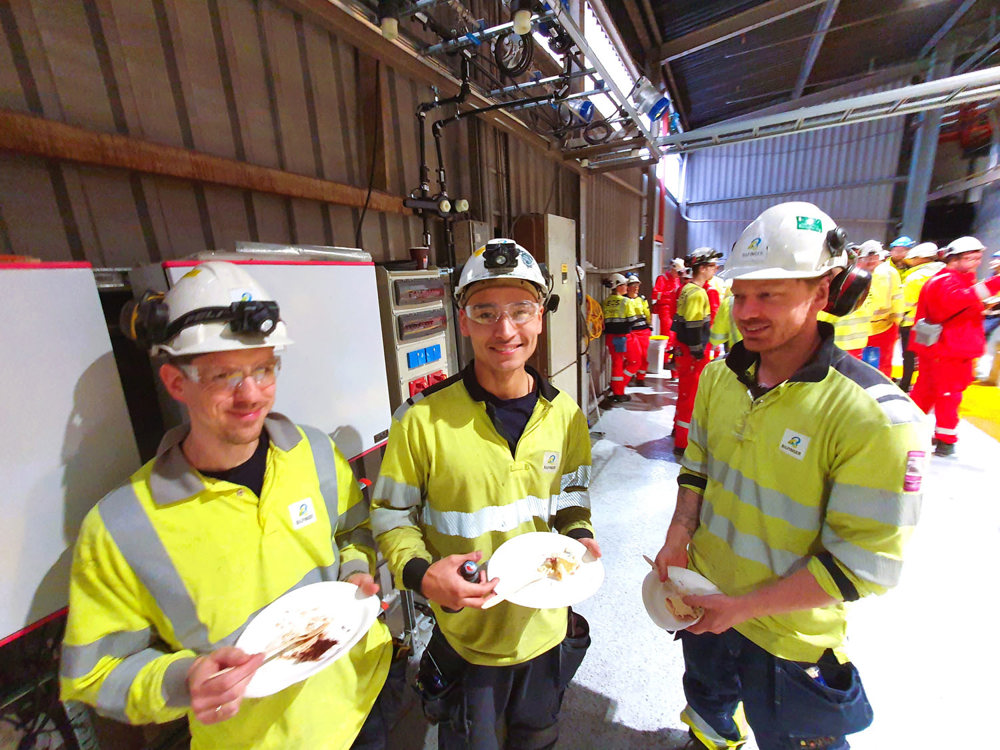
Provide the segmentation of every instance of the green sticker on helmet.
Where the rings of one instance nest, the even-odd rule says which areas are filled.
[[[800,216],[796,216],[797,229],[801,230],[805,230],[818,232],[822,232],[822,220],[815,218]]]

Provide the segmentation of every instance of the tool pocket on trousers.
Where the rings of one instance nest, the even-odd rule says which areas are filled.
[[[461,697],[458,688],[462,681],[465,663],[447,642],[439,630],[435,628],[420,660],[414,687],[420,699],[425,717],[431,724],[454,720],[461,708]]]
[[[873,714],[858,672],[851,662],[840,665],[831,654],[813,665],[775,659],[775,708],[778,724],[797,736],[840,736],[860,731],[871,725]]]
[[[565,690],[575,675],[580,666],[591,643],[589,624],[583,616],[570,609],[568,615],[567,636],[559,645],[560,653],[559,684],[561,690]]]
[[[613,348],[616,353],[625,353],[627,350],[627,337],[623,336],[617,336],[612,339]]]

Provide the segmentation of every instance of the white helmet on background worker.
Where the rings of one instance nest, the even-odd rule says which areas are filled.
[[[714,248],[706,246],[696,248],[696,249],[690,253],[686,259],[686,265],[692,269],[700,265],[712,263],[716,263],[718,259],[722,257],[722,254]]]
[[[613,273],[604,279],[604,285],[610,289],[614,289],[621,285],[627,285],[628,282],[625,276],[620,273]]]
[[[860,244],[857,248],[857,253],[859,258],[871,257],[876,255],[880,258],[884,258],[884,246],[880,241],[873,239],[869,239]]]
[[[828,215],[812,204],[804,202],[787,202],[767,209],[744,229],[727,260],[725,270],[719,275],[726,279],[800,279],[817,278],[836,268],[846,267],[848,260],[846,252],[846,235]]]
[[[626,275],[626,282],[628,285],[635,284],[641,284],[640,279],[638,275],[630,272],[630,273]]]
[[[985,251],[986,249],[982,242],[975,237],[971,236],[963,236],[954,240],[945,247],[943,251],[943,258],[953,257],[970,252]]]
[[[478,285],[489,283],[492,286],[516,286],[525,288],[535,293],[540,302],[547,303],[551,290],[550,283],[536,261],[527,250],[512,240],[499,238],[491,240],[474,252],[462,268],[459,281],[454,293],[458,304],[461,308]]]
[[[672,266],[674,271],[678,273],[683,272],[686,266],[685,265],[684,259],[675,257],[671,261]]]
[[[124,334],[148,348],[151,355],[187,356],[213,352],[266,347],[283,347],[294,343],[288,336],[285,324],[280,320],[278,303],[242,267],[228,262],[213,261],[196,265],[166,293],[146,292],[140,301],[127,304],[122,310],[121,321]]]
[[[929,259],[937,258],[939,250],[936,244],[932,242],[923,242],[911,248],[907,253],[906,260]]]

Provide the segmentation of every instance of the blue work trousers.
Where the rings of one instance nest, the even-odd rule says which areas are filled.
[[[845,734],[862,730],[871,722],[871,710],[856,670],[850,664],[838,665],[831,653],[817,665],[788,661],[774,656],[731,629],[721,634],[692,634],[680,630],[685,660],[684,689],[687,702],[718,734],[731,740],[740,740],[740,731],[733,718],[738,704],[742,699],[746,716],[760,750],[801,750],[806,747],[827,750],[848,750]],[[815,679],[807,669],[826,678]]]

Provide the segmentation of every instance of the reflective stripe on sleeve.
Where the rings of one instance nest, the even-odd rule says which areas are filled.
[[[146,513],[135,494],[133,487],[129,484],[119,488],[111,493],[97,506],[102,522],[123,556],[142,584],[147,588],[159,607],[171,622],[177,639],[183,646],[201,652],[209,646],[207,627],[198,620],[195,606],[180,576]]]
[[[369,520],[369,509],[366,502],[362,501],[352,506],[337,518],[337,529],[346,530],[354,529]]]
[[[165,671],[161,685],[161,695],[167,707],[182,708],[190,705],[190,695],[187,685],[187,673],[194,661],[194,658],[181,658],[172,662]]]
[[[899,390],[898,386],[888,383],[881,383],[864,389],[878,404],[892,425],[914,423],[918,424],[926,420],[926,416],[912,401]]]
[[[91,643],[80,645],[63,644],[60,659],[60,676],[69,679],[78,679],[90,673],[102,658],[107,657],[121,659],[147,648],[151,642],[151,629],[145,628],[137,631],[119,631],[111,633]]]
[[[821,538],[824,547],[855,575],[864,580],[886,587],[894,586],[898,582],[902,567],[902,561],[864,549],[842,539],[828,526],[824,526]]]
[[[130,689],[139,672],[146,666],[164,654],[152,649],[146,649],[128,657],[106,676],[99,689],[95,709],[102,715],[126,723],[131,723],[126,713],[126,706]]]
[[[487,506],[473,512],[449,511],[441,511],[425,506],[423,510],[423,521],[425,525],[431,527],[441,534],[469,539],[474,539],[491,531],[506,532],[537,518],[549,524],[550,500],[529,496],[512,503],[501,506]],[[588,507],[584,503],[589,501],[585,492],[570,492],[559,495],[556,505],[556,512],[569,507]]]
[[[391,508],[399,510],[420,506],[422,499],[422,494],[420,488],[403,482],[398,482],[382,474],[376,482],[373,493],[373,497],[386,501]],[[379,513],[381,509],[376,508],[373,515]]]
[[[858,518],[862,518],[897,527],[916,525],[921,507],[921,495],[911,493],[899,493],[854,485],[835,483],[831,489],[827,512],[843,513]]]
[[[323,497],[332,531],[336,530],[338,522],[338,510],[339,506],[335,454],[329,437],[321,431],[315,428],[307,426],[301,426],[310,446],[317,475],[319,479],[321,493]]]
[[[588,488],[590,483],[591,475],[591,465],[582,465],[572,472],[561,475],[560,488],[562,492],[571,487],[578,488]]]

